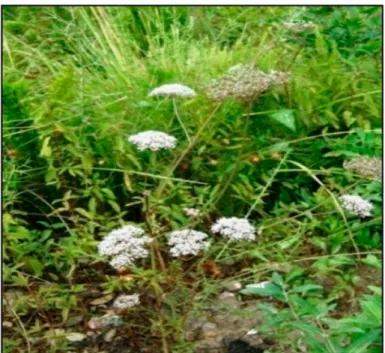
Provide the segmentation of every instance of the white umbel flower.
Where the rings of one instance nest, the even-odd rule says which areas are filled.
[[[159,96],[176,97],[180,97],[187,98],[192,97],[196,95],[196,92],[192,89],[184,85],[178,84],[166,84],[156,88],[149,93],[149,96]]]
[[[161,149],[171,149],[175,148],[177,142],[176,138],[163,132],[150,130],[148,131],[142,132],[135,135],[130,136],[128,139],[129,142],[135,144],[140,151],[149,150],[153,151],[157,151]]]
[[[119,309],[127,309],[140,304],[139,295],[140,294],[133,294],[131,295],[122,295],[116,298],[116,299],[113,304],[113,307]]]
[[[226,218],[222,217],[211,227],[212,232],[218,233],[224,237],[236,241],[251,241],[255,240],[255,231],[254,227],[250,224],[248,220],[244,218],[235,218],[237,217]]]
[[[202,232],[197,231],[189,229],[184,230],[174,231],[170,233],[168,243],[171,247],[170,252],[173,257],[176,257],[190,255],[197,255],[202,250],[206,249],[210,243],[202,241],[208,237],[208,235]]]
[[[357,195],[344,195],[339,198],[339,199],[342,205],[342,207],[356,215],[362,218],[371,216],[371,211],[373,207],[372,203],[364,199]]]
[[[103,256],[108,256],[112,257],[110,264],[115,268],[120,268],[131,264],[138,259],[148,257],[148,250],[144,247],[153,240],[147,236],[143,236],[144,231],[136,226],[128,225],[111,232],[99,243],[98,248],[99,254]]]

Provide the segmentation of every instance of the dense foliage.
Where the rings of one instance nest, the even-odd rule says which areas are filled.
[[[382,158],[381,85],[381,7],[375,7],[267,7],[37,7],[7,6],[3,8],[3,275],[5,298],[3,305],[6,322],[4,345],[6,352],[52,352],[81,351],[84,347],[74,345],[66,337],[67,327],[83,332],[88,320],[107,309],[91,307],[93,296],[112,298],[133,291],[141,294],[141,304],[123,316],[126,324],[120,333],[126,347],[138,350],[146,346],[162,352],[188,352],[192,349],[183,339],[185,315],[216,296],[226,282],[237,278],[246,283],[271,281],[266,288],[242,291],[244,297],[259,297],[266,321],[259,330],[270,352],[308,352],[352,353],[381,351],[381,306],[382,188],[380,180],[343,168],[344,163],[358,156]],[[218,103],[206,95],[208,84],[238,64],[252,65],[265,72],[276,70],[290,73],[290,81],[272,88],[246,104],[230,98]],[[97,250],[97,245],[109,232],[132,222],[140,226],[157,239],[149,258],[138,261],[137,266],[118,273]],[[211,246],[197,257],[175,258],[168,253],[166,233],[188,227],[209,234]],[[246,217],[257,229],[256,241],[230,243],[209,230],[219,217]],[[145,130],[161,130],[178,138],[176,149],[155,151],[138,151],[127,138]],[[147,97],[152,88],[171,83],[182,83],[198,93],[189,99],[167,99]],[[337,198],[346,194],[359,195],[373,205],[372,215],[363,219],[343,210]],[[287,29],[287,21],[313,21],[314,27],[299,34]],[[184,208],[198,209],[202,216],[189,218]],[[115,345],[106,343],[104,351],[113,352]],[[192,299],[199,294],[202,301],[195,307]]]

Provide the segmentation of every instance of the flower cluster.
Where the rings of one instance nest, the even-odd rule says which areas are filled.
[[[237,217],[226,218],[222,217],[211,227],[212,232],[218,233],[224,237],[234,241],[251,241],[255,240],[255,230],[253,226],[249,222],[246,218],[235,218]]]
[[[271,71],[270,73],[266,73],[249,65],[245,65],[239,64],[229,69],[227,73],[222,78],[215,80],[213,80],[207,88],[207,95],[214,100],[220,101],[230,97],[246,102],[250,102],[257,98],[260,94],[266,91],[275,85],[287,83],[289,79],[289,75],[287,73],[278,71]]]
[[[135,144],[140,151],[149,150],[153,151],[157,151],[161,149],[171,149],[175,148],[177,142],[176,138],[167,134],[163,132],[150,130],[148,131],[142,132],[135,135],[130,136],[128,139],[129,142]]]
[[[144,232],[143,230],[135,226],[127,225],[123,227],[112,231],[99,243],[98,248],[99,254],[103,256],[108,256],[112,257],[110,264],[117,269],[131,264],[138,259],[148,257],[148,250],[144,247],[153,240],[147,236],[143,236]]]
[[[193,218],[201,216],[202,214],[198,209],[192,208],[184,208],[183,210],[188,217],[192,217]]]
[[[140,304],[139,295],[140,294],[133,294],[131,295],[122,295],[116,298],[116,299],[113,304],[113,307],[117,309],[127,309]]]
[[[365,156],[357,156],[348,161],[344,161],[343,166],[346,170],[351,170],[365,177],[369,178],[373,178],[382,181],[382,158],[372,158]]]
[[[295,21],[288,21],[290,22],[285,22],[284,25],[286,28],[294,33],[301,33],[306,31],[311,30],[314,28],[314,23],[312,22],[299,21],[293,22]]]
[[[362,218],[371,216],[371,211],[373,207],[372,203],[364,199],[357,195],[344,195],[339,198],[339,199],[342,205],[342,207],[356,215]]]
[[[149,96],[157,96],[176,97],[180,97],[187,98],[192,97],[196,95],[196,92],[192,89],[184,85],[178,84],[166,84],[156,88],[149,93]]]
[[[184,230],[174,231],[170,233],[168,243],[171,247],[170,252],[172,256],[176,257],[188,255],[196,255],[202,250],[206,249],[210,243],[202,241],[208,237],[208,235],[202,232],[197,231],[189,229]]]

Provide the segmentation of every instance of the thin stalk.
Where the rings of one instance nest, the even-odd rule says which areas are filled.
[[[346,217],[344,212],[339,203],[337,199],[334,195],[322,182],[318,177],[311,172],[308,168],[301,164],[297,162],[289,160],[288,162],[295,165],[305,171],[306,171],[309,176],[316,181],[319,185],[323,187],[331,197],[335,203],[336,207],[341,215],[347,228],[350,239],[357,255],[358,259],[360,259],[360,255],[359,249],[355,241]]]
[[[241,160],[241,156],[243,152],[244,148],[246,144],[246,140],[248,129],[250,118],[252,104],[250,102],[247,109],[248,112],[246,116],[245,126],[242,137],[242,144],[239,151],[236,163],[230,175],[227,180],[220,193],[213,205],[217,203],[218,203],[225,193],[227,189],[231,183],[235,175],[238,170]]]
[[[174,96],[172,99],[174,111],[177,118],[179,122],[183,129],[189,143],[189,146],[191,143],[191,139],[185,126],[179,114],[177,109],[176,100]]]
[[[202,125],[195,136],[193,138],[190,144],[189,145],[182,153],[171,168],[169,170],[163,181],[158,187],[156,191],[157,196],[160,197],[162,194],[166,185],[167,181],[172,179],[176,180],[176,178],[171,178],[172,175],[176,169],[183,160],[184,158],[197,142],[200,136],[206,128],[208,124],[214,116],[216,111],[217,111],[220,106],[218,103],[210,115]]]
[[[274,171],[273,175],[270,178],[258,197],[255,201],[252,206],[247,213],[245,217],[246,218],[248,218],[256,206],[260,201],[267,189],[269,188],[273,181],[281,166],[286,159],[289,153],[288,151],[283,158],[281,160],[278,166]]]

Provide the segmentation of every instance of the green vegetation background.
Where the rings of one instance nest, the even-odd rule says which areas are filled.
[[[382,69],[381,7],[256,7],[40,7],[4,6],[3,12],[3,171],[4,281],[6,285],[27,288],[36,294],[16,309],[18,316],[28,318],[33,311],[58,313],[62,320],[83,311],[76,293],[96,281],[108,292],[124,290],[124,286],[111,281],[111,269],[96,254],[96,243],[110,230],[126,222],[143,222],[141,198],[144,191],[154,189],[161,182],[167,168],[187,145],[182,131],[173,115],[172,103],[147,98],[148,92],[161,84],[179,82],[195,89],[199,97],[181,104],[180,111],[188,130],[194,135],[215,105],[205,96],[204,85],[238,63],[252,63],[263,70],[281,70],[291,72],[291,84],[263,96],[253,106],[247,141],[242,141],[244,118],[240,105],[231,100],[223,104],[193,149],[174,173],[175,180],[167,183],[167,192],[158,206],[158,219],[168,229],[184,226],[187,220],[182,207],[209,207],[212,219],[221,215],[242,217],[257,198],[261,198],[250,219],[263,230],[259,248],[241,247],[228,250],[225,255],[252,258],[250,273],[259,273],[261,263],[290,263],[303,257],[345,254],[354,251],[344,222],[325,188],[335,194],[356,193],[377,205],[373,218],[368,220],[349,219],[349,226],[365,261],[378,268],[379,260],[371,253],[381,249],[381,186],[378,181],[365,180],[342,169],[343,161],[358,155],[381,157],[382,133],[381,75]],[[127,141],[128,136],[147,129],[167,131],[180,139],[177,151],[161,153],[156,158],[146,153],[138,153]],[[353,258],[346,256],[335,263],[321,262],[309,272],[338,278],[339,285],[329,297],[345,291],[352,297],[358,296],[354,282],[358,276]],[[283,22],[291,20],[314,21],[315,30],[296,35],[286,29]],[[22,338],[12,333],[7,343],[9,352],[18,352]],[[37,333],[44,320],[40,318],[40,324],[30,320],[27,328],[32,336]],[[59,285],[46,292],[37,285],[42,279]],[[286,154],[301,167],[287,163],[274,173]],[[239,159],[239,169],[229,185],[227,181]],[[351,273],[346,279],[340,272]]]

